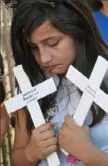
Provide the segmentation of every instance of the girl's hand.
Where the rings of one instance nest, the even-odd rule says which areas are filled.
[[[30,141],[26,148],[25,149],[26,154],[29,159],[33,162],[37,160],[41,160],[44,159],[50,154],[56,151],[57,151],[57,138],[53,130],[52,131],[52,127],[55,125],[52,123],[48,123],[44,124],[37,128],[33,130]]]
[[[89,128],[86,126],[81,127],[77,126],[70,116],[66,116],[65,119],[65,120],[59,132],[59,143],[62,148],[66,150],[69,154],[74,156],[80,160],[82,160],[83,154],[87,152],[85,150],[89,148],[87,147],[91,144],[89,138]]]

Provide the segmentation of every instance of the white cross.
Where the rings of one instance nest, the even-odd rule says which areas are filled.
[[[31,83],[30,82],[28,77],[24,71],[21,65],[18,66],[13,69],[13,70],[19,85],[22,92],[22,93],[5,102],[5,104],[7,111],[9,114],[15,111],[24,107],[25,106],[27,107],[33,122],[35,127],[37,127],[45,123],[45,120],[42,113],[41,109],[39,105],[38,100],[56,91],[56,87],[54,83],[53,78],[51,78],[47,80],[42,83],[41,83],[36,86],[32,87]],[[47,161],[49,166],[59,166],[60,164],[60,162],[56,152],[47,157]]]
[[[83,94],[80,101],[76,111],[73,117],[73,118],[77,125],[82,126],[89,111],[93,103],[93,102],[97,104],[99,106],[107,113],[108,113],[108,95],[101,90],[100,87],[101,84],[103,80],[108,69],[108,61],[107,61],[103,58],[100,55],[97,60],[93,70],[91,74],[90,79],[88,79],[72,66],[71,65],[67,73],[66,77],[74,84],[83,92]],[[69,155],[63,149],[62,151],[67,155]]]

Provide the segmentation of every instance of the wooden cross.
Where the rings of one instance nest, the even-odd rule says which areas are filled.
[[[104,78],[106,73],[108,70],[108,61],[107,61],[103,58],[100,55],[97,60],[93,70],[89,79],[88,79],[82,74],[72,66],[71,65],[67,73],[66,77],[74,84],[83,92],[83,94],[80,101],[76,111],[73,117],[73,118],[77,125],[82,126],[89,111],[94,101],[94,103],[95,103],[107,113],[108,113],[108,95],[101,90],[100,87],[101,84]],[[66,154],[64,155],[68,155],[68,153],[63,150],[62,151]]]
[[[5,102],[5,104],[7,111],[9,114],[13,112],[26,106],[27,107],[33,122],[35,127],[37,127],[45,123],[45,120],[42,113],[41,109],[39,105],[38,100],[56,91],[56,87],[54,82],[53,79],[54,78],[51,78],[33,87],[32,86],[28,77],[24,71],[22,67],[22,65],[16,66],[13,70],[19,85],[22,92],[23,93],[21,93]],[[60,162],[56,152],[47,157],[47,161],[49,166],[59,166],[60,164]]]

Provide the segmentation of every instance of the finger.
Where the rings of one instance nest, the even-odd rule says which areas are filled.
[[[62,127],[60,128],[59,129],[59,135],[60,135],[62,131]]]
[[[52,153],[57,151],[57,145],[54,145],[49,147],[45,150],[47,150],[47,154],[50,155]]]
[[[63,123],[60,129],[58,130],[65,130],[63,129],[68,128],[68,124],[64,122]]]
[[[57,145],[57,137],[55,137],[50,139],[49,139],[44,142],[46,147],[48,148],[49,147],[55,145]]]
[[[67,115],[66,115],[64,119],[65,122],[71,122],[72,118],[71,116]]]
[[[64,122],[66,126],[68,126],[70,129],[74,124],[75,126],[75,123],[71,116],[65,116]]]
[[[43,141],[47,140],[56,136],[54,131],[52,130],[47,130],[49,131],[43,132],[41,136]]]
[[[46,123],[42,125],[37,128],[37,131],[38,129],[40,133],[42,133],[48,130],[52,129],[52,127],[56,124],[52,123]]]
[[[65,130],[68,126],[65,122],[62,124],[61,131]]]
[[[68,128],[64,123],[63,125],[59,130],[59,137],[61,137],[65,134],[63,133],[67,133],[65,132],[69,129]]]
[[[85,132],[89,132],[89,127],[87,125],[83,125],[82,127]]]
[[[76,123],[74,119],[70,116],[66,116],[65,119],[64,123],[70,128],[79,127]]]

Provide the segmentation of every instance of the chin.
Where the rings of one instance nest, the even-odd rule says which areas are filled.
[[[64,69],[60,70],[55,70],[57,69],[51,71],[51,73],[58,75],[63,75],[68,71],[66,70],[62,70]]]

